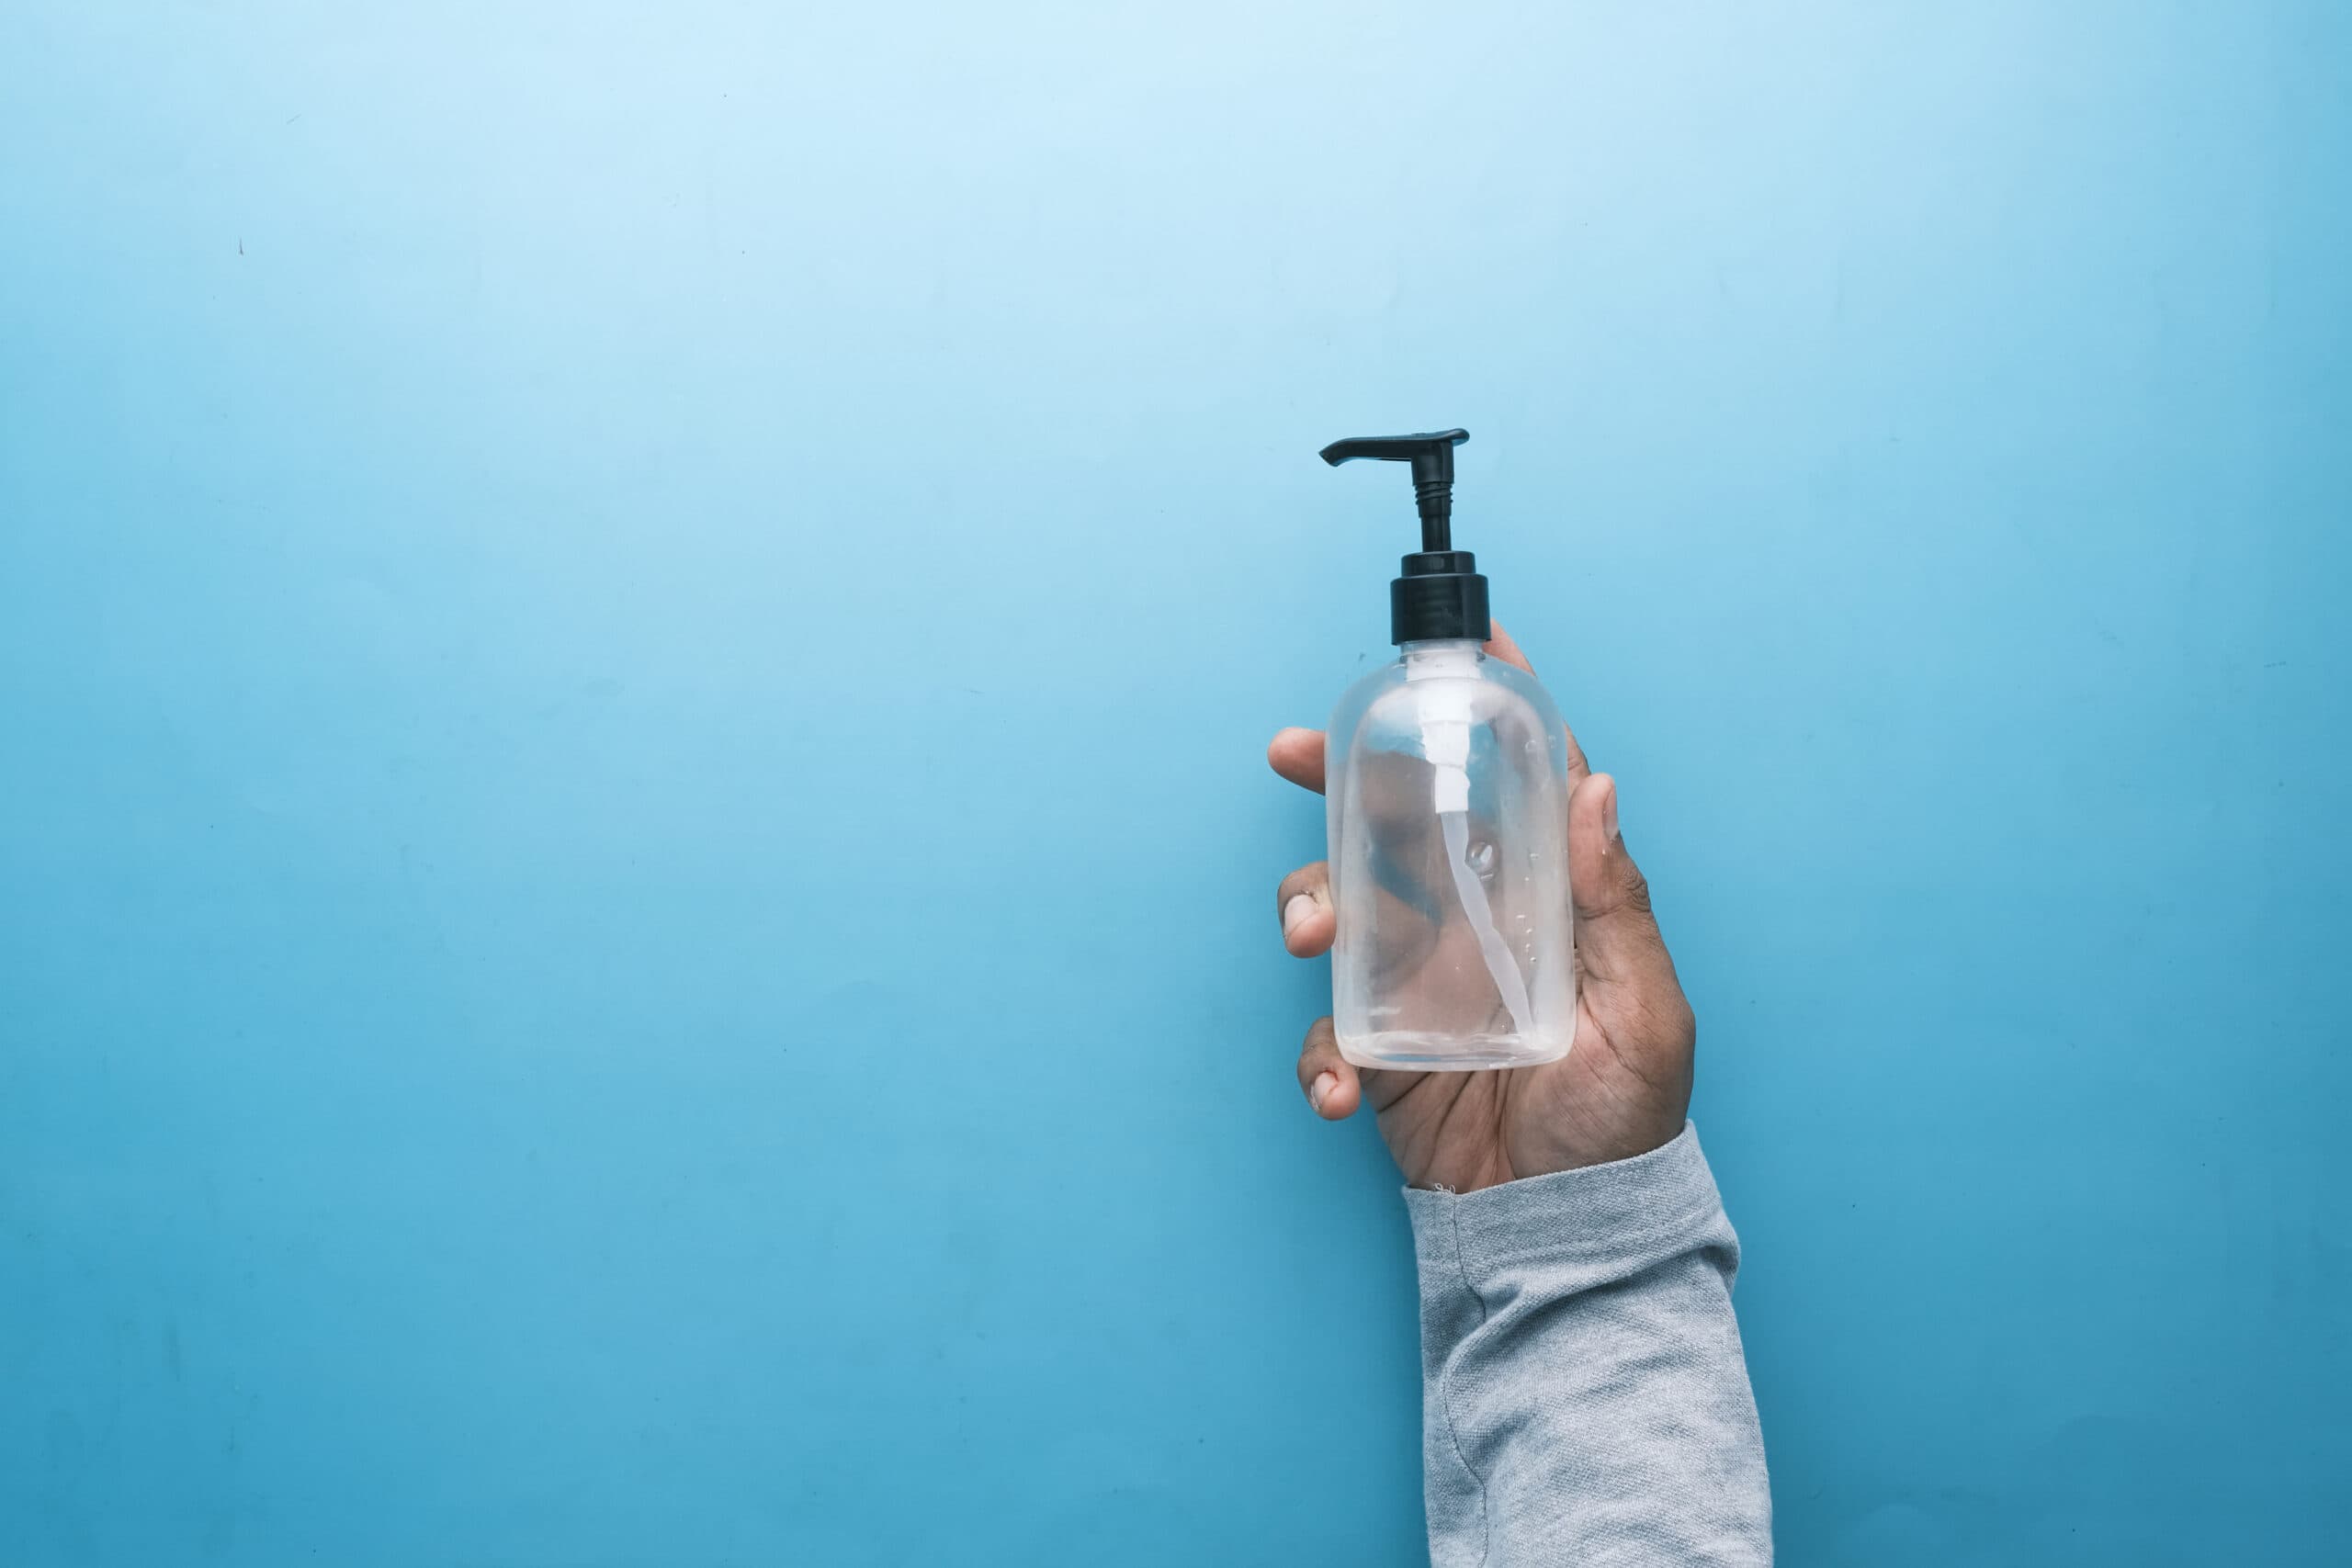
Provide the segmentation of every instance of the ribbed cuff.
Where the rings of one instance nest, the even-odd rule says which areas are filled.
[[[1408,1188],[1406,1197],[1419,1254],[1425,1263],[1442,1261],[1475,1276],[1486,1267],[1538,1255],[1572,1259],[1599,1259],[1643,1248],[1664,1236],[1690,1234],[1721,1214],[1721,1201],[1692,1122],[1666,1145],[1629,1159],[1511,1181],[1465,1194]]]

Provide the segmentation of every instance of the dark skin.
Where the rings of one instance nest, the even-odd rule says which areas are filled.
[[[1419,1072],[1361,1069],[1341,1058],[1328,1015],[1310,1027],[1297,1063],[1298,1081],[1318,1116],[1339,1122],[1370,1103],[1384,1138],[1408,1184],[1467,1192],[1515,1179],[1631,1157],[1661,1146],[1681,1131],[1690,1095],[1696,1023],[1653,913],[1648,887],[1619,834],[1615,780],[1592,771],[1571,733],[1568,851],[1578,979],[1576,1032],[1566,1057],[1540,1066],[1470,1072]],[[1283,877],[1276,895],[1287,951],[1304,959],[1328,953],[1337,934],[1327,863],[1317,861]],[[1267,756],[1276,773],[1319,795],[1325,784],[1325,736],[1318,729],[1285,728],[1273,737]],[[1498,626],[1487,653],[1529,671],[1518,645]]]

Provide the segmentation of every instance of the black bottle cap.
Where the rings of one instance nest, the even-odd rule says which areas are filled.
[[[1403,558],[1402,573],[1391,585],[1392,640],[1396,643],[1467,637],[1485,642],[1491,635],[1487,579],[1476,572],[1474,555],[1452,548],[1450,523],[1453,447],[1469,439],[1465,430],[1343,439],[1323,448],[1319,456],[1332,466],[1358,457],[1410,462],[1422,532],[1422,550]]]

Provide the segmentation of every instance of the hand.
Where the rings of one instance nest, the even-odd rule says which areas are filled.
[[[1578,984],[1575,1032],[1569,1055],[1555,1063],[1514,1069],[1446,1073],[1360,1069],[1341,1058],[1328,1015],[1309,1029],[1297,1064],[1298,1081],[1318,1115],[1337,1122],[1370,1101],[1387,1146],[1409,1184],[1466,1192],[1518,1179],[1630,1157],[1670,1142],[1684,1123],[1691,1088],[1695,1022],[1653,914],[1647,886],[1619,835],[1615,782],[1592,772],[1571,733],[1568,851]],[[1286,948],[1298,957],[1326,953],[1337,936],[1327,862],[1316,862],[1283,877],[1276,896]],[[1325,783],[1325,737],[1320,731],[1289,728],[1274,736],[1267,755],[1278,774],[1319,795]],[[1486,652],[1527,671],[1531,666],[1499,626]]]

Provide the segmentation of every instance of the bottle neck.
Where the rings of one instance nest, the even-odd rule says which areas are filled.
[[[1483,657],[1483,645],[1478,639],[1464,637],[1418,640],[1401,644],[1401,655],[1407,680],[1442,678],[1475,678]]]

